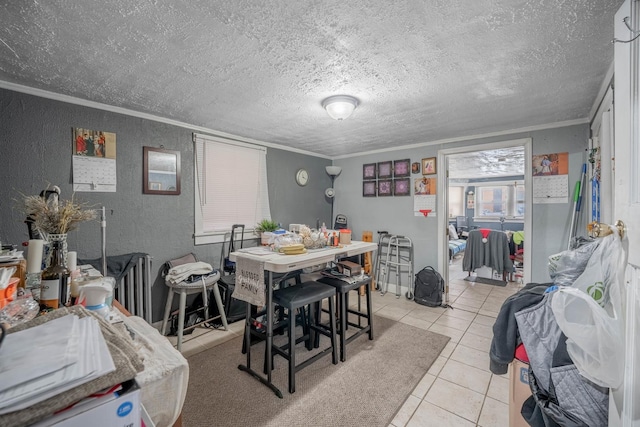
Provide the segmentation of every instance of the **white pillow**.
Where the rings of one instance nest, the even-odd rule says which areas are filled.
[[[453,224],[449,224],[448,228],[449,232],[449,239],[451,240],[455,240],[459,239],[459,237]]]

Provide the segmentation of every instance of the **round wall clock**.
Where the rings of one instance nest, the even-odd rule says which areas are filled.
[[[298,185],[303,186],[307,185],[309,178],[308,172],[304,169],[299,169],[296,173],[296,174],[295,178]]]

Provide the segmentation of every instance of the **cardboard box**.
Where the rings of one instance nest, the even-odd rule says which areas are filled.
[[[53,416],[38,423],[34,427],[54,426],[59,427],[141,427],[140,394],[140,388],[135,384],[125,392],[118,396],[112,395],[102,397],[93,401],[84,401],[69,409],[63,411]]]
[[[514,358],[514,361],[510,364],[509,375],[509,427],[529,427],[529,425],[524,419],[521,414],[521,409],[524,402],[528,397],[532,395],[529,385],[528,374],[529,365]]]
[[[350,261],[339,261],[337,264],[338,271],[343,274],[349,277],[359,275],[361,272],[362,267],[358,264]]]

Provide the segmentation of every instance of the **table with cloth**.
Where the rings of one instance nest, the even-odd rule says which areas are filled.
[[[254,269],[258,266],[262,266],[268,278],[263,302],[266,306],[266,319],[274,319],[273,295],[274,273],[286,273],[334,261],[338,258],[361,255],[368,252],[377,251],[377,245],[374,243],[358,241],[352,241],[351,243],[335,247],[328,247],[320,249],[310,249],[306,253],[297,255],[285,255],[281,253],[253,253],[251,248],[230,253],[230,260]],[[277,396],[282,397],[281,393],[272,382],[272,357],[273,327],[272,322],[266,322],[266,345],[265,368],[266,376],[251,368],[249,323],[251,318],[250,311],[251,299],[247,305],[245,341],[246,347],[246,365],[240,365],[239,369],[247,372],[274,391]],[[258,291],[254,286],[259,280],[252,276],[259,275],[259,271],[246,274],[247,289],[257,298],[256,302],[262,302],[262,295],[258,295]]]

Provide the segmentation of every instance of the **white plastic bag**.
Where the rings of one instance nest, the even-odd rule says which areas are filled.
[[[625,352],[623,311],[624,291],[623,277],[625,258],[622,242],[618,234],[613,234],[605,237],[590,258],[586,268],[571,287],[560,287],[553,297],[551,305],[556,320],[560,328],[567,337],[567,350],[578,370],[584,377],[597,384],[606,387],[617,388],[622,382],[624,370],[624,356]]]
[[[593,253],[600,245],[602,239],[597,239],[586,243],[574,249],[568,250],[549,256],[549,275],[555,285],[562,286],[570,286],[584,271]]]
[[[622,383],[624,366],[624,331],[622,319],[618,317],[612,317],[588,295],[579,289],[568,287],[558,289],[553,297],[551,306],[559,326],[567,337],[567,350],[581,375],[600,386],[616,388]]]

